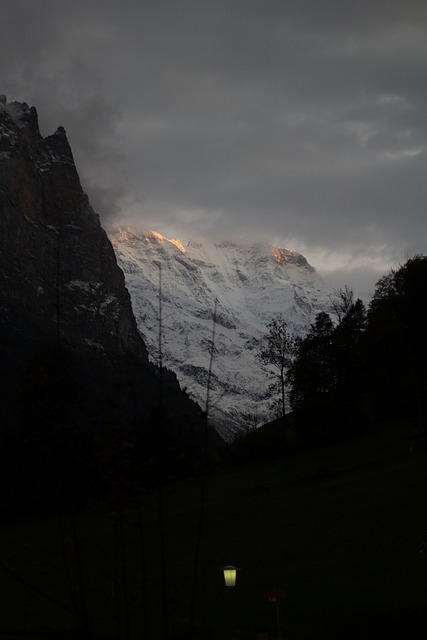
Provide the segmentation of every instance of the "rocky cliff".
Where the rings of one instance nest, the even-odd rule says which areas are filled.
[[[24,103],[8,103],[2,95],[0,101],[0,338],[2,383],[0,395],[3,411],[3,424],[18,424],[33,418],[35,411],[44,420],[54,402],[69,405],[68,418],[96,427],[108,420],[126,424],[148,413],[159,399],[159,377],[149,361],[144,343],[138,332],[123,274],[117,263],[113,249],[81,185],[65,130],[60,126],[53,135],[44,138],[40,133],[36,110]],[[182,416],[197,414],[196,405],[185,398],[173,376],[166,375],[163,387],[164,399],[171,413]],[[68,377],[57,394],[54,390],[55,377],[64,376],[66,368]],[[61,353],[62,365],[49,366],[56,354]],[[60,402],[53,395],[68,397]],[[42,383],[47,375],[49,382]]]
[[[76,349],[97,348],[116,355],[131,352],[143,359],[147,358],[144,343],[138,338],[128,293],[124,285],[123,275],[117,264],[109,241],[81,186],[64,129],[60,126],[53,135],[43,138],[39,133],[36,110],[24,104],[5,104],[4,97],[0,109],[0,194],[1,248],[0,261],[2,272],[1,292],[1,325],[10,327],[12,317],[26,335],[33,336],[40,333],[54,335],[59,323],[60,340]]]

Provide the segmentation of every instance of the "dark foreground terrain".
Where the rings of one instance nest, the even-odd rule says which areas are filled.
[[[228,638],[232,621],[235,637],[252,638],[262,632],[292,640],[317,639],[424,638],[427,619],[427,558],[418,547],[427,541],[427,450],[418,445],[411,453],[408,428],[396,427],[351,442],[298,454],[272,462],[216,472],[206,475],[205,513],[202,522],[196,598],[194,605],[194,638]],[[133,638],[188,638],[196,533],[199,522],[200,478],[148,491],[136,502],[94,507],[72,517],[68,514],[15,525],[2,525],[0,540],[0,635],[1,639],[34,638]],[[231,593],[224,588],[220,568],[231,563],[240,567],[231,610]],[[279,616],[264,592],[282,590]]]

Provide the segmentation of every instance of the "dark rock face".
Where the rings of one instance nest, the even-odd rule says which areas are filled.
[[[25,106],[13,103],[0,109],[0,228],[1,250],[0,261],[2,273],[1,294],[1,324],[8,324],[8,315],[20,317],[24,324],[22,331],[31,336],[35,331],[53,335],[59,322],[59,338],[74,349],[96,348],[116,355],[131,352],[142,359],[147,358],[144,345],[137,333],[128,293],[125,287],[123,274],[117,265],[112,247],[82,189],[64,129],[60,128],[52,135],[44,139],[39,134],[36,111]]]
[[[35,419],[38,410],[44,418],[53,393],[51,353],[61,353],[61,363],[53,377],[68,374],[63,386],[70,390],[63,402],[68,419],[96,428],[108,419],[127,424],[148,413],[159,400],[159,384],[158,375],[149,363],[145,346],[138,332],[123,274],[117,263],[113,249],[81,185],[64,129],[60,126],[53,135],[44,138],[40,135],[36,110],[20,103],[7,103],[4,96],[0,96],[0,371],[2,382],[0,393],[4,421],[13,424]],[[171,413],[182,416],[197,414],[198,408],[182,394],[174,376],[167,375],[163,387],[165,403]],[[50,370],[49,391],[39,388]],[[47,393],[46,407],[40,412],[40,399]]]

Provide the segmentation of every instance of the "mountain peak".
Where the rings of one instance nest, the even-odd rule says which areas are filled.
[[[169,239],[158,232],[150,229],[141,228],[131,225],[121,225],[119,226],[115,226],[111,231],[111,239],[113,243],[122,243],[129,246],[142,243],[165,245],[166,244],[172,245],[179,249],[179,251],[185,254],[186,250],[182,242],[178,239]]]
[[[185,254],[186,252],[186,250],[181,240],[177,239],[170,239],[169,241],[177,247],[181,252]]]
[[[300,268],[305,269],[309,272],[315,273],[315,269],[311,266],[303,255],[293,250],[286,248],[280,248],[270,244],[269,247],[272,255],[278,264],[294,265]]]
[[[9,129],[9,135],[11,127],[15,127],[19,129],[21,134],[31,138],[41,139],[38,122],[38,116],[35,107],[29,107],[27,103],[23,102],[22,103],[14,101],[8,103],[5,95],[0,95],[0,112],[1,124]]]
[[[73,394],[76,400],[70,401],[70,424],[99,429],[108,424],[123,428],[136,424],[147,417],[158,402],[159,378],[150,363],[145,345],[138,331],[123,273],[118,265],[113,248],[82,188],[64,128],[60,127],[45,139],[39,134],[36,110],[23,103],[8,103],[4,95],[0,100],[0,208],[2,219],[0,310],[0,343],[2,347],[0,405],[14,424],[26,419],[23,410],[39,381],[56,381],[56,369],[45,356],[52,353],[52,362],[59,363],[59,354],[66,353],[68,358],[63,380],[67,401]],[[178,421],[200,414],[198,408],[183,395],[173,375],[165,376],[163,393]],[[39,417],[36,409],[34,420],[49,420],[56,387],[46,386],[40,400],[33,404],[36,408],[45,404]],[[62,426],[62,412],[56,428]],[[30,383],[23,382],[26,374]],[[45,361],[46,370],[39,365]]]
[[[330,293],[313,267],[298,252],[260,242],[244,243],[229,239],[220,241],[203,238],[191,239],[184,251],[181,242],[169,240],[157,232],[142,230],[134,227],[130,230],[120,228],[110,235],[119,263],[123,270],[139,329],[153,358],[158,352],[159,321],[158,314],[159,279],[158,264],[162,264],[162,295],[164,312],[162,322],[163,347],[162,354],[164,364],[175,372],[182,385],[203,406],[205,400],[208,375],[211,381],[211,416],[222,436],[230,438],[233,432],[252,422],[257,415],[259,423],[272,417],[270,401],[266,394],[269,382],[257,359],[261,340],[271,319],[282,313],[291,332],[303,334],[319,311],[330,311]],[[209,374],[213,312],[216,305],[213,370]]]

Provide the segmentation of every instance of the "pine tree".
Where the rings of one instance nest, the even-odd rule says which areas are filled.
[[[368,325],[369,369],[371,385],[375,392],[377,413],[384,417],[401,416],[418,421],[423,430],[427,429],[427,334],[425,328],[427,313],[427,256],[417,255],[398,268],[392,270],[378,281],[373,298],[368,308]]]

